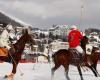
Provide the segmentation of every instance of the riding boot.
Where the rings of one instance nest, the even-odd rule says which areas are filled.
[[[85,65],[85,60],[86,62],[85,55],[81,53],[79,54],[80,56],[80,65]]]
[[[80,58],[80,63],[83,63],[83,56],[80,52],[79,54]]]

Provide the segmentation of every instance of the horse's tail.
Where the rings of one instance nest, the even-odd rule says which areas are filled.
[[[52,61],[55,63],[57,63],[57,57],[56,53],[58,52],[55,52],[52,56]]]
[[[54,59],[58,51],[56,53],[55,51],[52,55],[53,60]]]
[[[41,56],[43,56],[48,59],[48,56],[44,54],[41,54]]]
[[[55,55],[53,53],[52,58],[53,63],[54,61],[54,59]]]
[[[52,54],[52,58],[56,57],[54,56],[56,55]]]

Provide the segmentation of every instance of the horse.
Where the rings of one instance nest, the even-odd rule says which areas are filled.
[[[97,63],[100,60],[100,51],[98,53],[97,50],[100,50],[99,48],[96,47],[93,47],[92,52],[91,52],[91,55],[88,55],[89,58],[90,58],[91,61],[93,63],[91,65],[95,70],[99,74],[97,70]],[[100,75],[99,76],[100,76]]]
[[[86,54],[86,55],[89,60],[90,58],[90,60],[92,64],[91,63],[92,68],[96,71],[97,74],[95,74],[96,78],[98,73],[99,77],[100,76],[97,70],[97,63],[99,59],[100,61],[100,52],[97,52],[97,50],[100,50],[98,47],[95,47],[91,46],[92,48],[91,54],[90,55]],[[85,35],[84,37],[81,41],[81,46],[82,48],[85,52],[86,53],[86,45],[89,44],[89,40]]]
[[[16,73],[16,69],[18,64],[21,59],[21,56],[23,52],[26,42],[27,43],[31,44],[31,47],[34,43],[35,45],[35,40],[33,38],[28,32],[28,30],[26,30],[20,38],[21,39],[17,40],[18,41],[14,44],[11,45],[13,46],[9,49],[8,54],[8,56],[0,56],[0,60],[5,62],[9,62],[12,63],[13,66],[12,71],[10,75],[6,75],[6,77],[13,77]]]
[[[64,67],[65,71],[65,75],[67,80],[71,80],[70,79],[68,75],[69,67],[70,64],[76,66],[78,70],[81,80],[84,80],[82,75],[81,68],[81,64],[79,56],[77,53],[77,51],[76,51],[72,49],[73,50],[67,49],[69,50],[65,49],[61,49],[59,50],[56,52],[55,52],[53,56],[52,56],[54,64],[56,65],[51,69],[52,73],[51,74],[53,79],[54,73],[61,65]],[[85,36],[84,36],[81,42],[83,44],[81,45],[85,50],[85,46],[88,42],[88,38]],[[96,72],[91,65],[89,65],[86,61],[84,65],[85,66],[86,66],[91,69],[95,76],[97,76],[97,73]]]

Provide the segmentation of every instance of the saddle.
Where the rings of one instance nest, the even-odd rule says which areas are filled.
[[[72,61],[72,62],[77,64],[77,60],[80,64],[80,66],[87,64],[87,57],[84,55],[83,55],[80,53],[75,49],[69,49],[69,50],[73,56]]]
[[[79,58],[80,57],[80,53],[75,49],[73,48],[69,48],[71,49],[67,49],[73,54],[74,59],[75,57]]]
[[[71,48],[69,49],[68,49],[71,53],[73,56],[72,60],[73,62],[77,62],[79,59],[80,63],[83,63],[83,55],[76,50],[77,49]]]
[[[8,55],[8,50],[6,48],[0,47],[0,56],[4,56],[7,57]]]

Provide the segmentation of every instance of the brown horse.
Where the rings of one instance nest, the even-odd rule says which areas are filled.
[[[69,49],[69,50],[66,50],[66,49],[61,49],[61,50],[59,50],[58,51],[54,53],[54,55],[52,56],[53,57],[54,64],[56,65],[52,68],[52,78],[53,78],[54,73],[62,65],[64,68],[65,69],[65,75],[66,75],[67,80],[70,80],[69,76],[68,76],[69,65],[71,64],[72,65],[76,66],[79,72],[79,74],[81,78],[81,80],[83,80],[82,72],[81,72],[81,66],[80,66],[81,65],[80,59],[78,54],[77,51],[74,50],[71,50]],[[92,66],[88,65],[88,63],[85,62],[85,65],[83,65],[89,67],[93,72],[96,77],[97,75],[96,71],[93,68]],[[86,36],[82,39],[81,44],[83,41],[84,43],[81,45],[84,46],[84,49],[85,49],[85,45],[86,43],[88,43],[88,38]],[[84,41],[85,41],[85,42]],[[84,43],[85,43],[85,44]],[[84,45],[83,44],[84,44]],[[87,60],[87,59],[86,59]]]
[[[97,50],[100,50],[98,47],[93,47],[91,54],[91,55],[86,54],[86,57],[89,58],[92,64],[91,63],[92,68],[96,71],[97,74],[95,74],[96,78],[98,73],[99,77],[100,76],[97,70],[97,63],[99,59],[100,61],[100,52],[97,52]],[[81,41],[81,46],[86,53],[86,46],[88,42],[89,39],[85,36],[84,37]]]
[[[25,31],[21,37],[16,43],[12,45],[12,47],[8,52],[8,56],[7,57],[5,56],[0,56],[0,59],[1,61],[10,62],[12,61],[13,67],[11,74],[8,76],[12,76],[16,73],[16,69],[18,64],[21,59],[21,56],[22,54],[26,43],[35,44],[35,42],[30,34],[29,35],[27,30],[25,30]]]

